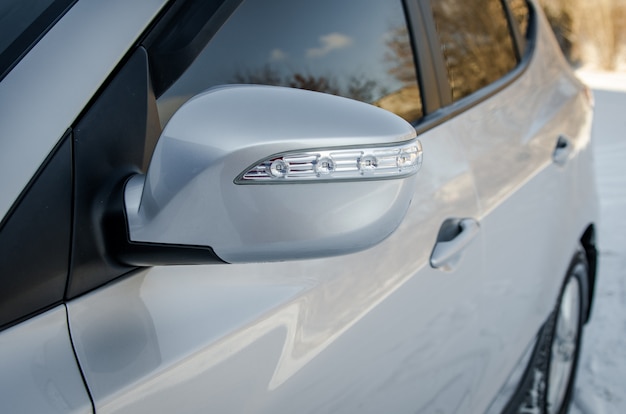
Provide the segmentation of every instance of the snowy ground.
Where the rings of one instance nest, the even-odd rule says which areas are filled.
[[[626,73],[610,74],[579,72],[580,77],[594,90],[596,106],[593,136],[595,148],[597,180],[600,203],[600,218],[598,237],[600,254],[598,279],[591,321],[586,327],[574,398],[570,414],[617,414],[626,413]]]

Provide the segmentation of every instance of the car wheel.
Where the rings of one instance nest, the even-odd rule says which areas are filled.
[[[571,400],[578,359],[583,322],[584,306],[583,296],[588,274],[588,265],[584,253],[579,251],[571,265],[554,314],[549,353],[547,379],[546,406],[548,414],[559,414],[567,412]]]
[[[573,258],[564,282],[556,307],[538,334],[535,347],[517,391],[503,412],[507,414],[562,414],[567,413],[571,401],[580,345],[580,341],[586,305],[588,266],[585,254],[581,248]]]

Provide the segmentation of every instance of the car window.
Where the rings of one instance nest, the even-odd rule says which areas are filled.
[[[1,0],[0,5],[0,79],[32,45],[67,9],[76,0]]]
[[[520,33],[524,38],[527,36],[530,17],[530,11],[526,0],[507,0],[512,14],[519,28]]]
[[[503,5],[500,0],[441,0],[432,2],[432,9],[436,27],[445,63],[453,101],[463,98],[499,79],[518,65],[513,40]]]
[[[292,0],[245,1],[214,36],[192,65],[186,71],[158,100],[159,113],[163,126],[180,106],[192,96],[216,85],[237,83],[277,85],[318,91],[344,96],[373,104],[391,111],[410,121],[415,121],[423,115],[421,98],[410,40],[401,1],[357,0],[323,0],[312,2],[296,2]]]

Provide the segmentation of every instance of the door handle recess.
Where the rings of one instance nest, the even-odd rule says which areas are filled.
[[[564,165],[567,161],[572,150],[572,144],[570,139],[564,135],[560,135],[557,140],[556,146],[553,153],[553,160],[556,164],[560,165]]]
[[[436,243],[430,258],[430,263],[433,268],[444,268],[456,262],[460,254],[471,242],[477,235],[480,229],[478,222],[471,218],[460,219],[462,220],[455,219],[446,220],[442,226]]]

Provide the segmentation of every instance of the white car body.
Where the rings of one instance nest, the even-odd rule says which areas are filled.
[[[89,412],[108,413],[205,412],[228,413],[483,412],[500,410],[498,395],[535,343],[539,329],[554,309],[572,256],[597,218],[590,135],[593,111],[585,89],[562,58],[546,20],[539,12],[533,49],[528,62],[515,68],[468,108],[462,100],[444,109],[445,119],[417,129],[424,156],[407,214],[393,233],[369,249],[334,257],[267,263],[221,264],[146,267],[53,306],[0,332],[0,412]],[[161,0],[140,2],[79,0],[0,82],[0,189],[0,216],[8,215],[22,190],[166,2]],[[459,256],[440,269],[431,267],[431,256],[444,220],[470,218],[478,225],[476,233]],[[554,161],[559,136],[567,139],[567,153]],[[32,121],[24,122],[26,112]]]

